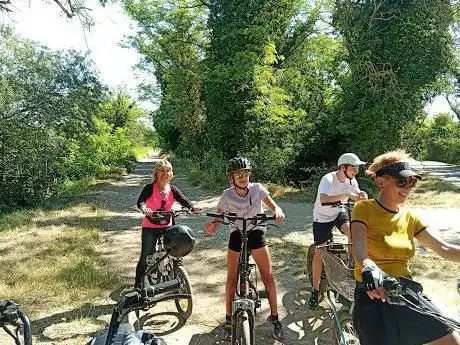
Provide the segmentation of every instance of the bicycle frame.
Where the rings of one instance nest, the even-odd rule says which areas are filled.
[[[225,213],[220,214],[212,213],[206,213],[206,216],[220,218],[224,224],[233,224],[241,234],[242,238],[242,245],[238,263],[239,271],[239,295],[237,292],[237,298],[234,298],[232,304],[232,345],[235,340],[235,336],[239,330],[239,326],[235,323],[242,321],[244,322],[249,321],[249,330],[250,344],[254,344],[254,316],[257,310],[261,305],[257,288],[250,280],[251,266],[249,262],[249,253],[247,245],[248,239],[248,223],[252,223],[254,229],[257,225],[261,225],[270,220],[275,220],[275,216],[269,216],[262,214],[247,218]],[[240,229],[235,223],[236,219],[242,221],[242,228]],[[254,296],[250,293],[250,289],[254,291]],[[238,291],[238,285],[236,290]]]
[[[0,305],[2,310],[0,313],[0,326],[4,329],[6,333],[12,337],[17,345],[23,344],[20,341],[18,336],[11,333],[11,331],[5,326],[10,325],[16,326],[17,330],[19,329],[20,325],[17,320],[20,320],[22,324],[24,332],[23,337],[24,341],[23,345],[32,345],[32,335],[30,321],[26,313],[15,302],[8,300],[3,300],[5,301],[0,301]]]
[[[436,318],[457,331],[460,331],[460,322],[445,315],[440,311],[438,307],[431,302],[423,293],[423,289],[420,284],[408,278],[403,277],[397,278],[384,278],[383,285],[387,301],[390,304],[405,306],[415,311],[423,314],[432,316]],[[408,298],[409,296],[413,301]]]
[[[172,300],[178,297],[183,298],[187,298],[187,294],[168,294],[162,297],[157,297],[157,295],[173,291],[179,287],[181,283],[176,279],[174,279],[169,281],[160,283],[150,287],[137,291],[132,291],[128,292],[122,296],[114,308],[108,329],[105,345],[113,345],[113,338],[117,333],[120,325],[125,316],[131,312],[137,310],[144,310],[149,309],[161,301]]]

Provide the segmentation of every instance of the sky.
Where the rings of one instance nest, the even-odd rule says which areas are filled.
[[[55,3],[41,0],[18,0],[14,2],[15,7],[13,13],[0,17],[0,23],[13,25],[18,33],[26,38],[38,41],[52,49],[73,49],[81,51],[90,50],[90,54],[99,72],[104,83],[113,89],[124,87],[135,98],[137,97],[136,86],[140,80],[153,77],[133,70],[133,66],[142,58],[135,49],[122,48],[120,44],[126,35],[134,32],[135,23],[128,18],[118,4],[107,4],[104,8],[96,0],[87,0],[87,7],[92,8],[92,14],[95,24],[90,31],[84,31],[77,18],[67,19]],[[437,97],[434,102],[426,106],[425,110],[432,115],[438,112],[451,112],[446,100],[441,97]],[[143,102],[142,106],[149,109],[155,109],[153,104]]]
[[[104,8],[95,0],[87,0],[87,7],[92,9],[91,14],[96,24],[88,31],[83,29],[78,18],[68,19],[54,2],[46,2],[42,0],[19,0],[12,3],[16,6],[12,13],[0,16],[0,23],[12,25],[18,34],[25,38],[35,40],[53,49],[73,49],[84,52],[89,50],[91,58],[94,62],[103,82],[113,89],[124,87],[133,97],[137,97],[136,87],[139,81],[147,76],[133,70],[133,66],[142,58],[134,48],[124,48],[120,46],[125,36],[133,32],[135,23],[126,16],[120,6],[116,4],[107,4]],[[153,104],[141,103],[144,107],[153,108]]]

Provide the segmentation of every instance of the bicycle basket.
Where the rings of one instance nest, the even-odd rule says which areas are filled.
[[[322,261],[327,280],[330,287],[331,288],[339,293],[344,297],[351,302],[354,300],[355,278],[354,280],[353,269],[348,267],[348,258],[351,248],[351,244],[339,244],[334,243],[329,245],[319,247]],[[341,250],[337,250],[338,246]]]

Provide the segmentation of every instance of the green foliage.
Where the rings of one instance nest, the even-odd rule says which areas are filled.
[[[460,125],[458,121],[454,121],[453,115],[446,113],[438,113],[432,120],[425,119],[414,124],[408,125],[404,128],[402,141],[405,148],[417,158],[423,160],[432,160],[456,164],[460,164]]]
[[[458,164],[460,163],[460,126],[459,122],[454,122],[451,114],[441,113],[436,115],[428,127],[426,133],[426,159]]]
[[[153,94],[153,97],[161,96],[159,107],[152,115],[153,124],[160,137],[160,145],[167,150],[176,150],[182,142],[186,146],[195,145],[199,141],[205,118],[205,107],[202,96],[203,81],[205,73],[202,62],[207,43],[207,30],[205,26],[206,16],[206,7],[197,5],[194,1],[178,0],[173,1],[159,0],[130,0],[124,2],[126,11],[138,24],[138,33],[130,38],[130,42],[144,57],[144,62],[140,67],[149,70],[150,64],[154,66],[156,83],[156,88],[143,86],[143,90]]]
[[[67,189],[66,185],[81,179],[85,180],[94,176],[130,171],[135,164],[134,147],[152,143],[152,131],[137,120],[146,114],[122,93],[111,99],[105,86],[101,84],[89,58],[72,51],[53,52],[31,41],[20,39],[9,27],[0,27],[0,34],[0,135],[0,211],[12,207],[21,207],[33,205],[53,195]]]
[[[453,19],[449,3],[445,1],[364,1],[336,0],[336,10],[334,14],[335,25],[343,36],[348,53],[346,60],[351,73],[349,78],[343,84],[344,94],[337,115],[337,121],[340,125],[339,131],[347,136],[346,146],[359,153],[370,157],[399,145],[401,130],[406,123],[412,122],[420,116],[423,104],[422,97],[425,90],[430,84],[435,82],[439,74],[447,71],[451,58],[449,25]]]

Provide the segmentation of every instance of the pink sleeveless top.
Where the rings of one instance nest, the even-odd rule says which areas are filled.
[[[174,200],[173,193],[170,187],[168,193],[163,197],[158,188],[157,184],[155,182],[153,185],[153,192],[151,196],[146,200],[146,207],[155,210],[159,210],[162,205],[162,200],[164,204],[164,211],[170,211],[172,207]],[[173,219],[171,218],[168,224],[154,224],[149,221],[145,216],[142,222],[142,227],[151,228],[161,228],[161,229],[169,227],[173,225],[172,223]]]

